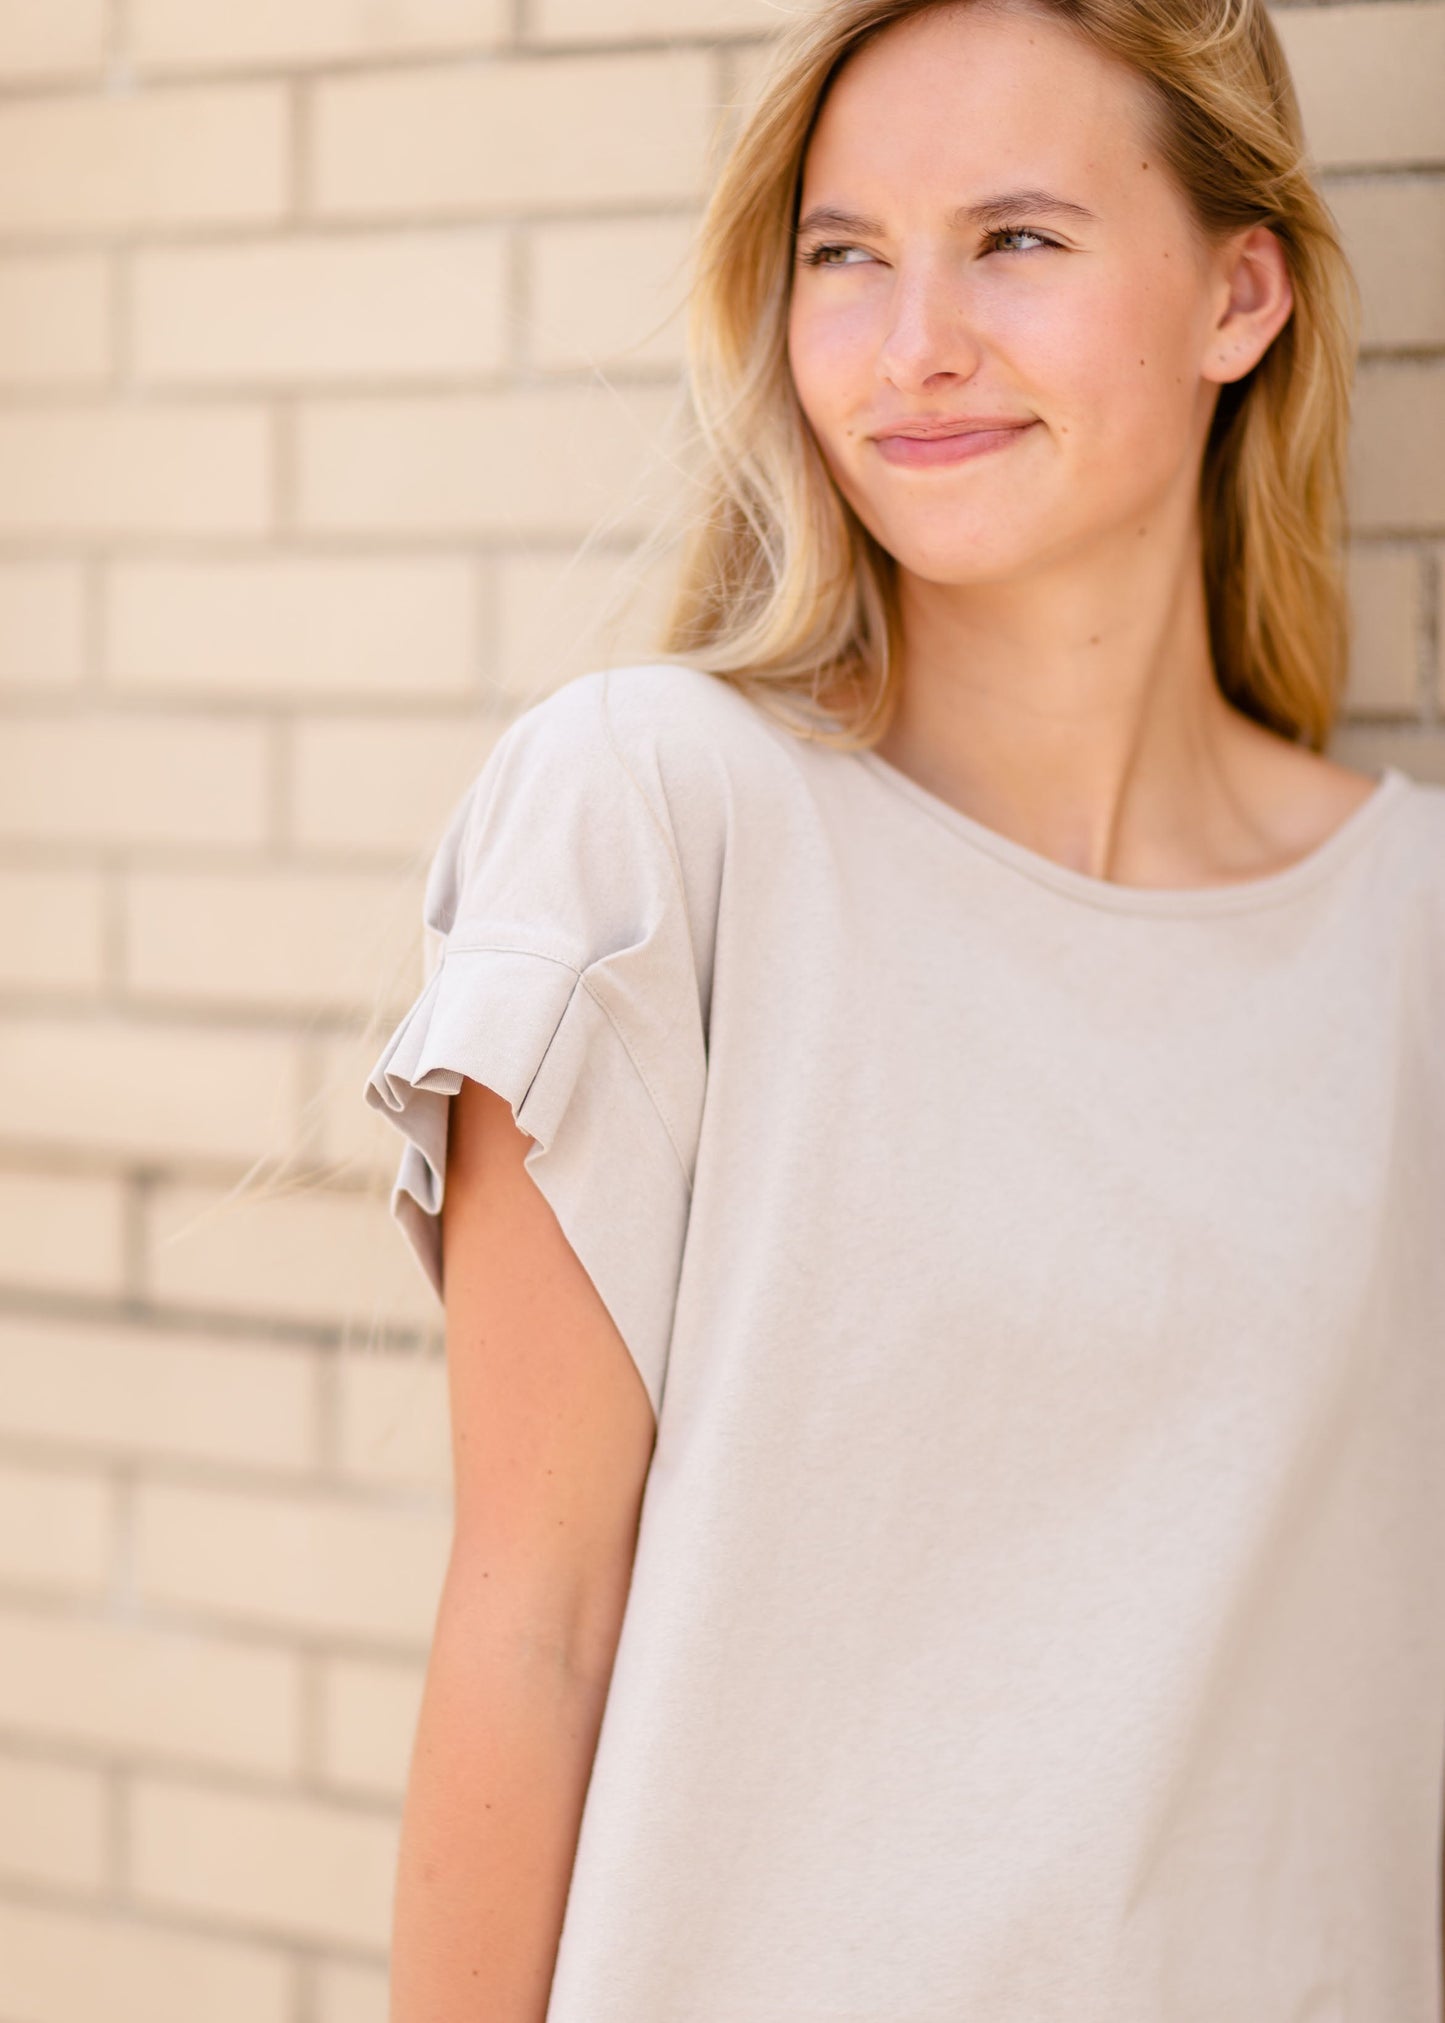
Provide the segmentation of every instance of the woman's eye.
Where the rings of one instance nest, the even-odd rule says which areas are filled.
[[[862,253],[864,258],[869,257],[862,248],[846,245],[820,245],[802,255],[805,264],[812,266],[833,266],[845,264],[842,260],[832,258],[833,255],[843,255],[851,252]]]
[[[1031,227],[1019,226],[998,227],[985,235],[985,245],[988,250],[1025,252],[1058,246],[1056,242]],[[847,256],[856,254],[863,262],[873,258],[863,247],[845,244],[823,244],[801,253],[799,257],[804,264],[811,267],[834,267],[857,264]],[[1032,241],[1031,245],[1011,246],[1002,242],[1019,240]]]
[[[987,242],[993,248],[998,240],[1012,238],[1031,238],[1040,246],[1050,246],[1056,244],[1031,228],[1025,227],[1001,227],[987,234]]]

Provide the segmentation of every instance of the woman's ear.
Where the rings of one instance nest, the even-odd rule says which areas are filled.
[[[1257,225],[1229,240],[1219,256],[1217,290],[1220,304],[1201,365],[1202,378],[1226,384],[1241,378],[1257,363],[1288,318],[1293,306],[1293,293],[1284,246],[1268,226]]]

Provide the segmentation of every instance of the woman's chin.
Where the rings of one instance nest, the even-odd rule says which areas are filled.
[[[1030,551],[1021,547],[1001,548],[997,542],[982,536],[974,543],[953,534],[947,544],[915,544],[903,542],[889,548],[902,569],[922,582],[957,587],[1003,583],[1027,571]]]

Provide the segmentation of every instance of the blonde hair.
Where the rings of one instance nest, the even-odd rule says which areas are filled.
[[[1202,244],[1263,224],[1281,240],[1293,288],[1293,313],[1245,378],[1222,386],[1202,462],[1199,495],[1210,641],[1219,688],[1242,713],[1318,751],[1326,745],[1346,678],[1350,628],[1343,569],[1349,401],[1358,346],[1360,296],[1329,209],[1311,178],[1293,81],[1262,0],[1013,0],[1066,22],[1147,84],[1153,145],[1185,197]],[[942,5],[997,5],[999,0],[828,0],[791,21],[717,175],[698,235],[689,308],[687,394],[692,429],[693,491],[661,651],[736,683],[800,732],[853,749],[881,735],[896,704],[899,661],[895,563],[841,497],[798,403],[786,356],[793,239],[804,156],[822,101],[840,66],[882,30]]]

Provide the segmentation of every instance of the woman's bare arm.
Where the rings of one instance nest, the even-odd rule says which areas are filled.
[[[516,1126],[504,1098],[467,1080],[452,1105],[443,1213],[446,1341],[454,1466],[455,1526],[419,1715],[403,1816],[392,1934],[390,2023],[543,2023],[582,1811],[632,1569],[638,1514],[656,1432],[650,1400],[616,1327],[522,1161],[531,1142]]]

